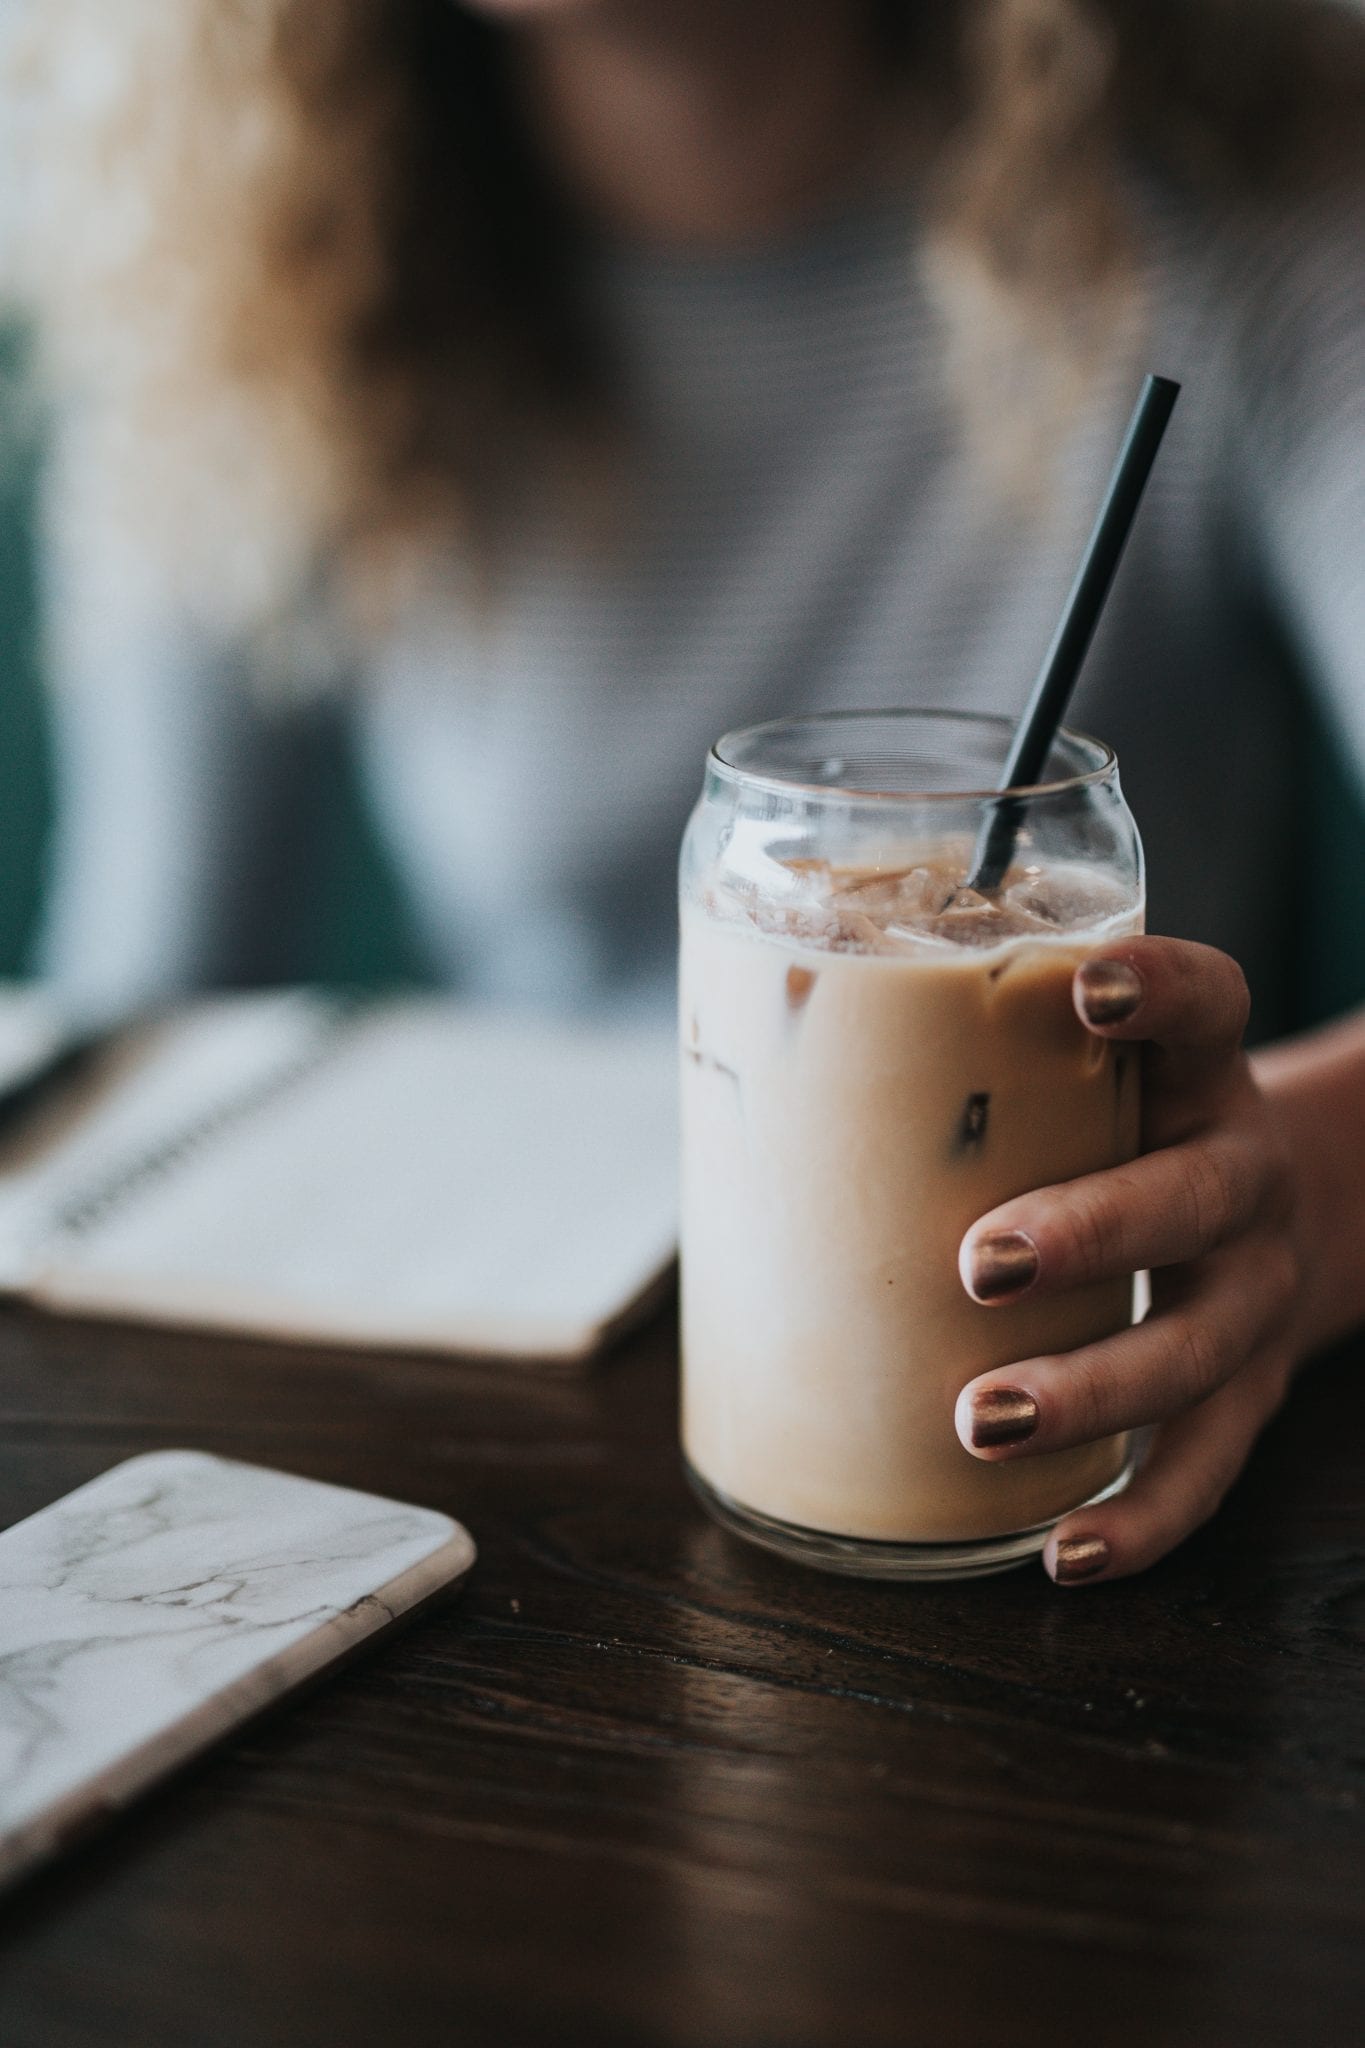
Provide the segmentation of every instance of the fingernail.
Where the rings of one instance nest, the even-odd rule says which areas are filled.
[[[1037,1279],[1040,1265],[1039,1253],[1032,1240],[1021,1230],[1003,1230],[986,1234],[973,1244],[970,1251],[968,1283],[971,1294],[980,1302],[990,1302],[1022,1291]]]
[[[1062,1539],[1056,1544],[1053,1576],[1056,1582],[1066,1584],[1077,1582],[1095,1577],[1106,1569],[1110,1556],[1109,1546],[1102,1537],[1090,1537]]]
[[[1116,960],[1098,959],[1084,962],[1077,971],[1077,981],[1083,1014],[1090,1023],[1103,1025],[1124,1021],[1132,1015],[1142,998],[1143,986],[1140,976],[1130,965]]]
[[[1023,1390],[1009,1387],[996,1387],[973,1394],[971,1401],[971,1439],[973,1447],[982,1448],[1023,1441],[1032,1435],[1038,1427],[1039,1412],[1037,1402]]]

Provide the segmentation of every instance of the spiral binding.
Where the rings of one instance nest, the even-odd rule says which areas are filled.
[[[217,1102],[204,1115],[141,1152],[89,1188],[57,1205],[50,1222],[48,1238],[80,1238],[100,1227],[129,1198],[180,1167],[226,1131],[256,1114],[334,1057],[372,1006],[358,1000],[341,1003],[309,1045],[235,1094]]]

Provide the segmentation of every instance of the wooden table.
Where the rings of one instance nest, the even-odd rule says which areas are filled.
[[[884,1588],[807,1575],[737,1544],[703,1520],[680,1479],[673,1434],[674,1331],[666,1318],[582,1384],[469,1365],[397,1362],[87,1328],[9,1314],[0,1321],[0,1517],[17,1519],[134,1451],[192,1444],[431,1504],[468,1521],[482,1558],[465,1596],[180,1777],[107,1834],[9,1899],[0,1938],[0,2045],[13,2048],[424,2048],[424,2044],[687,2044],[687,2048],[955,2048],[1358,2043],[1365,2026],[1365,1346],[1310,1375],[1214,1527],[1141,1581],[1059,1593],[1036,1568],[956,1587]]]

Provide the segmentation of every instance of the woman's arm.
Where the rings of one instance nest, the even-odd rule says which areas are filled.
[[[1365,1321],[1365,1011],[1346,1020],[1254,1055],[1250,1070],[1269,1104],[1293,1178],[1295,1221],[1305,1293],[1297,1318],[1305,1349],[1319,1349]]]

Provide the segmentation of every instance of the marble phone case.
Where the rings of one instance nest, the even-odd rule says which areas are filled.
[[[462,1526],[441,1513],[192,1451],[169,1451],[132,1458],[0,1535],[0,1885],[14,1878],[121,1808],[146,1787],[296,1686],[324,1671],[461,1579],[475,1559],[475,1545]]]

